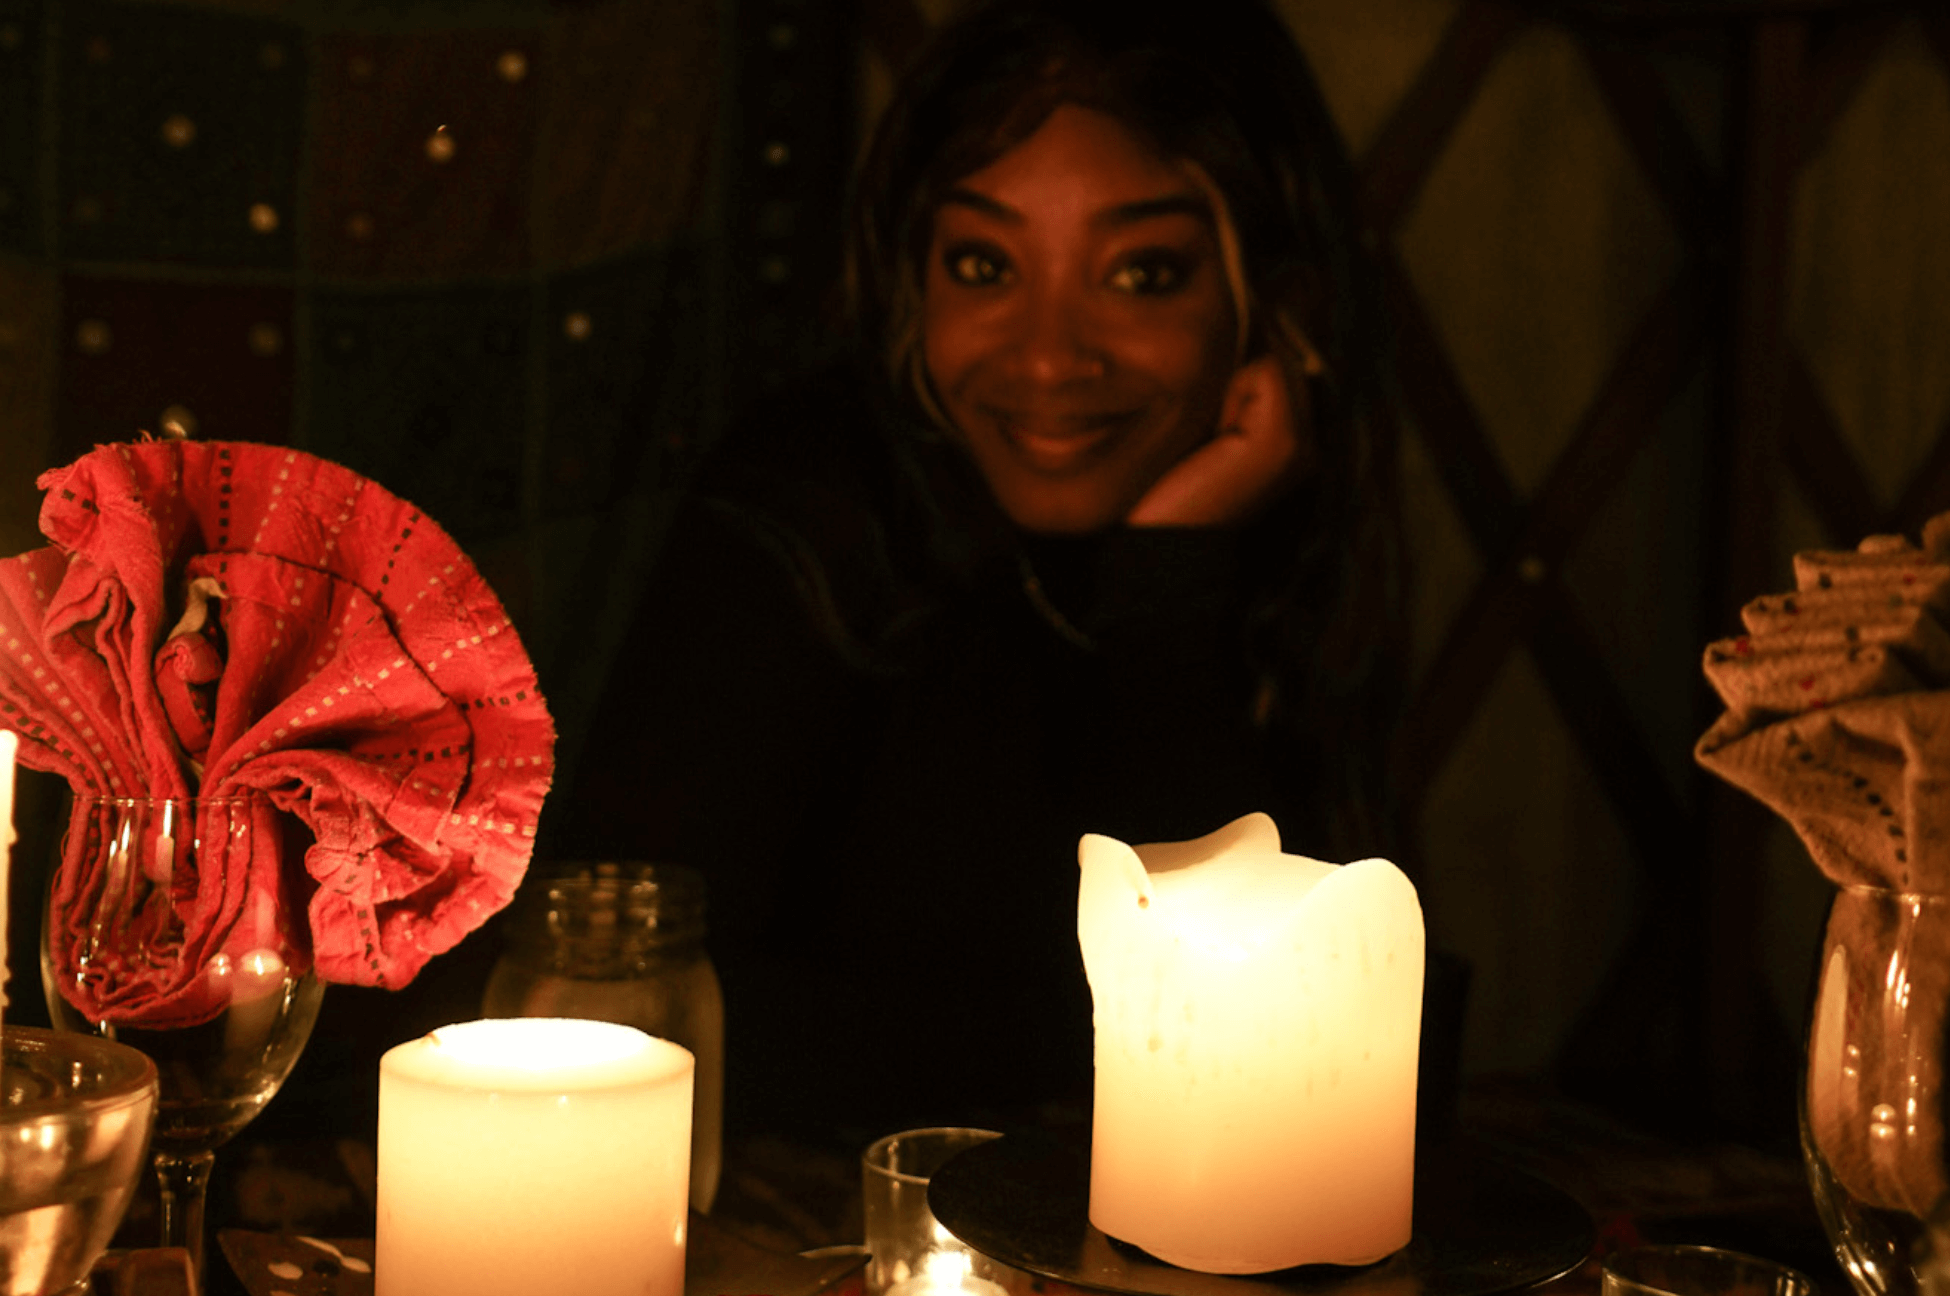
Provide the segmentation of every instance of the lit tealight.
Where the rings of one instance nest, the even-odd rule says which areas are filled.
[[[973,1275],[971,1256],[952,1241],[948,1247],[930,1252],[926,1257],[919,1273],[896,1284],[887,1291],[886,1296],[1004,1296],[1005,1289],[994,1281]]]
[[[443,125],[436,128],[425,143],[425,151],[428,158],[436,164],[444,164],[452,160],[455,153],[455,141],[447,126]]]

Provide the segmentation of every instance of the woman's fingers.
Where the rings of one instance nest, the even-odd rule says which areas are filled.
[[[1263,356],[1242,366],[1232,377],[1222,409],[1222,423],[1216,435],[1165,473],[1131,510],[1126,519],[1128,525],[1212,527],[1242,524],[1304,474],[1309,448],[1304,388],[1295,398],[1275,357]]]

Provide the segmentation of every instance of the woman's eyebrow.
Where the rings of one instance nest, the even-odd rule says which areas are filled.
[[[1203,196],[1195,193],[1178,193],[1115,205],[1093,217],[1092,223],[1100,226],[1119,227],[1169,215],[1187,215],[1208,223],[1213,219],[1210,205]]]
[[[968,208],[995,219],[1014,224],[1021,224],[1024,218],[1021,213],[1011,207],[972,189],[957,186],[949,189],[940,201],[942,206],[956,205]]]
[[[1117,228],[1168,215],[1187,215],[1208,223],[1213,219],[1209,202],[1201,194],[1185,192],[1117,204],[1092,215],[1091,224],[1104,227]],[[954,205],[964,207],[1005,223],[1020,224],[1024,219],[1022,213],[1010,206],[972,189],[957,186],[947,190],[942,199],[942,206]]]

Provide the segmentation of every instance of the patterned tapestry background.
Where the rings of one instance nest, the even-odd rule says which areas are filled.
[[[735,6],[712,0],[622,0],[616,3],[136,3],[105,0],[0,0],[0,553],[35,545],[36,474],[95,445],[177,425],[195,437],[290,444],[351,466],[425,508],[473,554],[513,612],[571,733],[595,683],[557,662],[602,660],[613,599],[628,599],[648,557],[669,491],[726,417],[733,369],[753,383],[791,363],[813,329],[817,261],[831,262],[839,185],[816,214],[779,195],[834,167],[846,105],[832,30],[800,23],[797,4]]]

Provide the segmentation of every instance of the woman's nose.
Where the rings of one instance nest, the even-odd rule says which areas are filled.
[[[1101,347],[1086,305],[1069,292],[1045,291],[1029,294],[1015,326],[1012,353],[1021,378],[1040,385],[1055,386],[1102,377],[1108,370],[1108,355]]]

